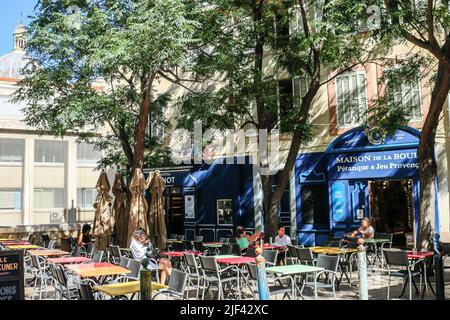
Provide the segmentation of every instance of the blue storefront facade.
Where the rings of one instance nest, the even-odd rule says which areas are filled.
[[[404,220],[407,225],[411,219],[411,226],[404,232],[410,232],[417,220],[419,187],[417,150],[420,132],[412,128],[405,127],[395,133],[392,137],[388,137],[382,144],[370,142],[363,128],[354,128],[334,140],[323,153],[316,153],[304,154],[298,156],[295,167],[297,220],[297,231],[299,242],[308,245],[321,245],[330,237],[340,237],[346,232],[358,228],[361,217],[370,217],[378,219],[377,214],[382,215],[384,220],[389,220],[386,212],[379,212],[382,205],[374,201],[376,193],[375,186],[382,186],[382,190],[391,183],[395,187],[405,185],[408,189],[407,195],[401,194],[400,200],[404,200],[407,208],[410,201],[410,211],[405,213],[412,216]],[[323,203],[324,198],[328,200],[328,204]]]
[[[385,232],[391,222],[389,216],[396,216],[405,226],[399,225],[405,233],[410,233],[417,226],[419,183],[417,150],[420,132],[412,128],[404,127],[382,143],[375,141],[370,142],[363,128],[356,128],[348,131],[334,140],[324,152],[307,153],[299,154],[295,164],[293,179],[281,203],[280,218],[284,215],[285,221],[289,220],[288,214],[292,215],[292,224],[288,226],[292,236],[297,237],[299,243],[307,245],[321,245],[331,237],[340,237],[347,231],[357,229],[363,216],[376,218],[381,231]],[[162,174],[167,186],[166,198],[169,233],[185,234],[186,239],[192,239],[197,235],[202,235],[205,241],[215,241],[233,234],[236,226],[241,225],[250,230],[262,228],[261,209],[262,190],[258,186],[259,176],[255,176],[258,170],[246,159],[240,163],[226,164],[220,159],[211,164],[196,165],[191,167],[163,170]],[[397,227],[394,220],[391,232]],[[396,210],[396,201],[400,206]]]

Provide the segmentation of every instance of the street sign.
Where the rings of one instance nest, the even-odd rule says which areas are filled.
[[[12,250],[10,251],[0,251],[0,300],[24,300],[24,275],[23,252],[16,250]]]

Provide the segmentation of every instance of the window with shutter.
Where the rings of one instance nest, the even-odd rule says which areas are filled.
[[[0,162],[22,162],[24,157],[25,140],[21,139],[17,139],[1,138],[0,141]]]
[[[35,143],[34,161],[38,163],[65,163],[65,155],[67,148],[67,142],[62,141],[42,140],[36,140]]]
[[[367,99],[365,79],[365,74],[362,72],[351,72],[337,77],[335,83],[336,89],[337,117],[338,127],[351,127],[356,125],[360,125],[366,120],[367,114]]]

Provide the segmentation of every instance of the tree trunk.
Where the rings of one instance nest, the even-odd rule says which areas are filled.
[[[430,106],[428,113],[423,126],[418,149],[419,165],[420,191],[420,203],[418,227],[418,249],[434,250],[434,241],[433,239],[436,228],[435,214],[436,210],[436,203],[438,195],[436,192],[437,188],[436,183],[437,166],[434,152],[435,150],[435,137],[440,115],[450,87],[450,72],[441,64],[439,64],[434,88],[432,92]]]
[[[134,153],[133,165],[133,169],[138,168],[142,168],[145,148],[145,132],[148,125],[148,120],[150,109],[150,99],[151,99],[149,90],[143,93],[143,99],[136,128],[135,132]]]
[[[266,226],[268,227],[265,230],[269,237],[275,236],[277,232],[278,216],[278,211],[283,194],[289,182],[289,179],[293,170],[300,146],[304,139],[302,132],[296,130],[293,135],[287,159],[283,169],[278,180],[274,194],[271,196],[269,208],[267,212]],[[308,115],[313,99],[316,95],[320,87],[319,81],[313,81],[307,93],[303,99],[300,107],[301,109],[299,123],[306,124],[308,120]]]

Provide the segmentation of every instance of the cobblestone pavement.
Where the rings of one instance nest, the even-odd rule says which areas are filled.
[[[369,299],[374,300],[387,300],[387,288],[388,280],[387,273],[375,268],[372,272],[369,267],[368,274]],[[338,300],[358,300],[358,289],[357,285],[358,279],[358,273],[353,271],[352,278],[353,286],[350,288],[348,281],[343,278],[342,283],[336,293]],[[402,284],[400,279],[396,278],[391,278],[391,299],[396,300],[396,296],[400,294],[402,290]],[[333,294],[331,289],[319,289],[318,296],[320,300],[328,300],[333,299]],[[446,295],[446,299],[450,299],[450,270],[445,270],[445,279],[446,285],[445,289]],[[43,299],[54,299],[54,291],[53,287],[49,287],[47,291],[43,295]],[[304,300],[314,300],[314,295],[312,290],[305,288],[304,293]],[[217,297],[217,288],[210,289],[205,298],[209,300]],[[249,290],[243,289],[241,300],[253,300]],[[33,291],[33,287],[25,287],[26,299],[31,299]],[[423,299],[433,300],[435,298],[430,289]],[[413,285],[412,291],[413,293],[413,300],[421,300],[421,295],[416,293]],[[195,289],[189,290],[189,299],[195,299]],[[407,286],[405,294],[401,299],[408,299],[409,293],[409,285]],[[282,300],[282,295],[271,296],[271,299]],[[435,286],[435,281],[434,277],[430,277],[430,281],[433,287]],[[155,300],[163,300],[168,299],[164,296],[160,295]],[[419,285],[418,280],[416,285]]]

